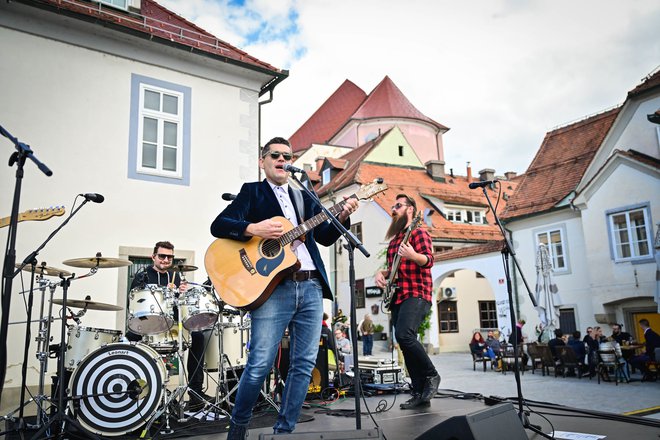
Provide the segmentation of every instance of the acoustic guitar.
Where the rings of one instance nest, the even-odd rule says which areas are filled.
[[[253,237],[246,242],[229,239],[216,239],[209,247],[205,256],[205,266],[209,277],[222,300],[233,307],[254,310],[266,301],[274,289],[282,279],[299,268],[300,264],[291,247],[292,243],[311,229],[325,222],[328,218],[325,212],[322,212],[295,227],[285,218],[280,216],[271,218],[284,224],[285,233],[277,239],[265,239],[261,237]],[[351,197],[360,200],[368,199],[387,189],[387,185],[377,180],[363,186]],[[341,212],[346,201],[345,199],[327,210],[335,217]]]
[[[18,214],[18,222],[27,221],[41,221],[49,219],[55,216],[62,216],[65,212],[65,207],[54,207],[56,208],[38,209],[34,209],[23,212]],[[0,228],[8,226],[10,222],[10,217],[0,218]]]

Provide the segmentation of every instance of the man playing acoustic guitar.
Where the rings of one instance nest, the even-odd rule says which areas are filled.
[[[299,262],[299,269],[293,272],[286,270],[281,277],[275,277],[276,284],[269,297],[251,311],[251,331],[250,352],[245,370],[241,377],[231,418],[228,439],[245,439],[254,406],[266,377],[271,369],[280,342],[287,327],[290,334],[290,365],[286,382],[282,395],[281,409],[274,425],[274,433],[288,433],[294,430],[310,381],[318,351],[323,313],[323,298],[333,299],[323,263],[317,245],[331,246],[341,235],[331,223],[325,221],[307,231],[304,242],[296,240],[291,245]],[[288,186],[288,173],[282,167],[292,161],[292,152],[289,142],[282,138],[273,138],[263,148],[259,164],[267,177],[264,181],[244,184],[236,198],[212,223],[211,232],[215,237],[247,242],[256,237],[271,241],[269,249],[276,258],[278,254],[277,240],[288,231],[282,221],[272,218],[284,216],[294,227],[322,211],[305,193],[293,189]],[[337,217],[347,228],[350,224],[348,217],[358,207],[358,199],[348,197]],[[247,270],[251,270],[255,279],[275,263],[265,262],[245,262]]]
[[[379,271],[374,279],[378,287],[386,288],[390,269],[397,254],[402,258],[396,277],[397,288],[392,301],[391,314],[396,340],[400,345],[411,380],[411,399],[400,405],[402,409],[410,409],[429,405],[436,393],[440,382],[440,377],[421,343],[417,339],[418,328],[431,308],[432,290],[431,268],[433,264],[432,241],[427,231],[420,228],[412,230],[408,243],[403,243],[406,228],[411,224],[416,213],[416,203],[414,199],[404,194],[398,194],[396,200],[396,204],[392,206],[392,221],[385,238],[390,239],[387,254],[388,270]]]

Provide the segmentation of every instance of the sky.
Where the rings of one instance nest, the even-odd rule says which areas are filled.
[[[474,171],[492,167],[499,176],[508,171],[525,172],[548,131],[622,104],[628,92],[660,66],[660,3],[656,0],[406,0],[156,0],[225,41],[274,66],[289,71],[291,76],[275,88],[273,102],[262,106],[262,144],[274,136],[290,137],[347,78],[368,94],[385,76],[389,76],[416,108],[429,117],[451,129],[443,137],[446,168],[464,176],[468,161]]]

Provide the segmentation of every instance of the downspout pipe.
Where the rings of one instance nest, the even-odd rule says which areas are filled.
[[[259,93],[259,97],[260,97],[267,93],[269,95],[267,99],[258,102],[258,134],[257,157],[259,157],[261,146],[262,110],[262,106],[270,103],[273,101],[274,93],[274,89],[279,83],[288,78],[289,74],[289,70],[282,70],[280,75],[277,75],[270,81],[263,86]],[[258,179],[260,182],[262,178],[261,173],[261,168],[258,167]]]

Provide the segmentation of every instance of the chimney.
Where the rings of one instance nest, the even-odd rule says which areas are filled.
[[[467,178],[468,182],[471,182],[472,180],[472,170],[470,166],[470,162],[467,162]]]
[[[430,160],[425,163],[426,170],[428,175],[435,181],[445,183],[445,162],[437,160]]]
[[[480,181],[484,181],[493,180],[495,177],[495,170],[486,168],[479,171],[479,179]]]
[[[517,173],[512,171],[508,171],[510,172],[505,172],[504,174],[507,180],[511,180],[517,177]]]

